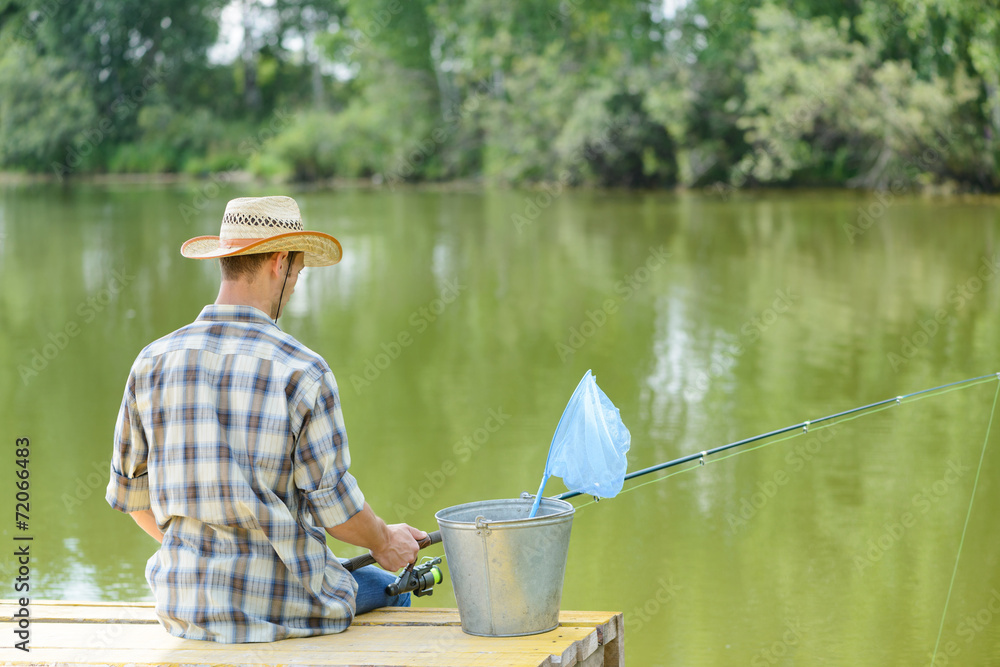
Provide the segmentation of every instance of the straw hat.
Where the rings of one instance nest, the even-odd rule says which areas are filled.
[[[340,243],[332,236],[321,232],[305,231],[298,206],[294,199],[284,196],[236,198],[228,202],[224,215],[219,236],[201,236],[190,239],[182,245],[181,252],[184,257],[199,259],[209,259],[230,256],[286,251],[304,251],[304,265],[309,267],[333,265],[341,261],[342,251]]]

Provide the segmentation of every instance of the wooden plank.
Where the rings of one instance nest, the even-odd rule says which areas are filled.
[[[603,653],[603,664],[609,667],[624,667],[625,663],[624,656],[624,636],[625,632],[623,614],[618,613],[611,622],[597,629],[598,634],[602,635]]]
[[[253,644],[258,653],[278,653],[288,650],[317,651],[345,651],[362,650],[377,646],[392,650],[411,650],[415,647],[430,647],[440,651],[456,652],[479,651],[487,644],[492,650],[511,650],[549,654],[553,652],[553,647],[577,642],[594,633],[586,628],[560,628],[543,634],[508,638],[483,638],[465,634],[460,628],[419,626],[369,626],[351,628],[342,633]],[[242,645],[184,639],[172,636],[158,626],[148,625],[111,624],[98,626],[70,623],[50,623],[32,627],[32,646],[40,648],[125,648],[136,646],[152,649],[195,649],[208,652],[227,653]],[[0,636],[11,635],[14,625],[10,623],[0,623]]]
[[[158,623],[152,603],[110,603],[39,601],[32,600],[30,606],[32,622],[71,621],[86,623],[120,622],[127,623]],[[356,617],[353,625],[393,624],[408,625],[460,625],[457,609],[439,608],[412,608],[379,610]],[[11,618],[17,607],[11,600],[0,600],[0,618]]]
[[[32,602],[29,607],[32,623],[64,622],[87,623],[104,623],[108,622],[150,624],[159,624],[152,606],[131,606],[123,607],[80,605],[68,605],[64,606]],[[9,620],[16,609],[0,602],[0,618]]]
[[[56,620],[71,620],[82,623],[115,621],[126,623],[157,622],[152,602],[133,603],[32,600],[30,606],[33,622],[45,622]],[[383,609],[356,617],[353,625],[411,624],[430,625],[460,625],[457,608],[421,608],[413,607],[404,609]],[[560,611],[560,626],[592,626],[607,623],[616,616],[616,612],[592,611]],[[0,600],[0,618],[10,618],[18,606],[11,600]]]
[[[155,606],[153,602],[111,602],[89,601],[69,601],[37,599],[31,598],[29,606],[33,609],[41,609],[58,608],[67,609],[71,608],[120,609],[126,608],[143,609],[151,609]],[[19,606],[17,600],[3,599],[0,602],[0,612],[7,613]]]
[[[560,625],[592,625],[595,623],[605,623],[622,613],[621,612],[599,611],[560,611]]]
[[[65,607],[146,608],[152,609],[155,604],[151,601],[127,602],[119,601],[84,601],[33,599],[30,603],[32,607]],[[585,621],[597,617],[612,617],[621,612],[593,610],[562,610],[559,615],[561,620],[567,619]],[[422,613],[444,612],[449,613],[456,613],[458,609],[452,608],[412,607],[407,609],[388,608],[375,611],[373,614],[415,611]],[[17,605],[17,599],[0,599],[0,610],[14,609]]]
[[[462,633],[457,610],[436,608],[385,609],[358,617],[345,633],[258,644],[231,645],[175,638],[164,631],[155,620],[152,603],[103,603],[32,600],[30,609],[32,614],[31,654],[8,648],[0,649],[0,661],[6,664],[225,664],[426,665],[546,665],[594,667],[603,664],[623,667],[623,616],[618,612],[560,612],[560,627],[548,633],[514,638],[482,638]],[[0,600],[0,618],[11,619],[18,605],[12,600]],[[11,636],[14,624],[0,621],[0,634]]]
[[[551,664],[566,667],[583,663],[587,661],[590,656],[599,653],[599,645],[597,633],[593,631],[593,628],[587,628],[587,634],[571,644],[560,656],[554,652],[550,655],[549,660]]]
[[[377,626],[349,629],[345,633],[259,644],[233,645],[182,639],[171,636],[157,626],[117,624],[98,626],[69,623],[50,623],[32,628],[30,661],[35,662],[52,652],[64,651],[85,656],[88,663],[114,662],[111,656],[123,651],[129,655],[128,662],[154,664],[167,662],[229,664],[234,662],[255,664],[294,663],[321,664],[381,664],[370,656],[377,653],[391,664],[451,664],[452,660],[442,660],[442,656],[453,656],[458,664],[540,664],[553,653],[562,657],[556,664],[574,664],[583,641],[595,634],[585,628],[569,628],[521,638],[484,638],[467,635],[457,628],[406,626]],[[0,633],[7,634],[14,628],[12,624],[2,623]],[[24,661],[5,657],[15,663]]]
[[[436,645],[417,638],[415,643],[408,643],[404,637],[385,643],[375,635],[353,643],[336,645],[294,644],[295,639],[269,644],[219,645],[214,643],[179,640],[173,645],[149,645],[137,637],[129,637],[137,643],[131,646],[103,646],[89,647],[85,645],[51,646],[33,637],[31,653],[18,656],[4,655],[4,661],[12,663],[62,661],[69,655],[72,659],[65,662],[155,664],[233,664],[276,664],[280,663],[317,664],[382,664],[419,665],[434,664],[505,665],[514,664],[539,665],[560,646],[566,646],[565,638],[560,638],[547,645],[536,644],[500,643],[496,639],[462,645],[445,643]],[[574,664],[566,658],[576,657],[567,650],[561,655],[564,659],[556,664]],[[21,653],[7,648],[4,652]]]
[[[417,652],[394,653],[380,650],[339,655],[329,653],[323,654],[289,651],[273,658],[257,659],[250,655],[242,655],[227,664],[256,665],[339,666],[360,665],[379,667],[534,667],[544,663],[537,654],[481,652],[477,654],[436,654]],[[138,649],[106,649],[84,652],[79,649],[34,649],[22,659],[8,658],[13,649],[3,649],[0,653],[2,664],[21,665],[153,665],[172,667],[202,667],[217,663],[218,657],[195,651],[173,651],[168,653]]]
[[[79,610],[93,611],[99,613],[114,614],[126,609],[133,610],[153,610],[153,602],[134,602],[130,603],[122,602],[76,601],[47,600],[31,598],[29,602],[29,608],[33,616],[51,613],[65,614],[70,613],[79,613]],[[0,599],[0,617],[9,616],[20,607],[18,600],[8,599]]]

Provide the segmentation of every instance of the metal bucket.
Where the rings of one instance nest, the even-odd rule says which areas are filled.
[[[473,635],[499,637],[530,635],[558,628],[560,603],[574,509],[570,503],[552,498],[543,498],[535,518],[528,518],[534,497],[517,498],[474,502],[439,510],[435,516],[440,528],[449,571],[457,601],[463,631]]]

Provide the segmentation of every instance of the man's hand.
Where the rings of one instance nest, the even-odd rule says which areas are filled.
[[[344,523],[325,530],[334,538],[347,543],[368,548],[378,563],[387,571],[395,571],[416,560],[419,549],[417,541],[427,538],[426,533],[403,523],[388,525],[379,517],[374,512],[366,502],[361,510]]]
[[[159,528],[154,515],[150,508],[145,510],[130,512],[131,516],[140,527],[148,534],[162,544],[164,535]]]
[[[423,540],[428,536],[425,532],[412,527],[404,523],[387,525],[387,539],[384,546],[377,549],[371,549],[372,555],[383,569],[390,571],[396,571],[417,560],[419,548],[418,540]]]

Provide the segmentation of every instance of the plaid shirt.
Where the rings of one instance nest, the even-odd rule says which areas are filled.
[[[326,545],[324,527],[338,526],[363,508],[364,497],[348,471],[350,460],[336,381],[325,360],[279,329],[263,312],[248,306],[206,305],[196,321],[148,345],[132,366],[117,421],[107,500],[117,511],[130,512],[151,508],[164,537],[161,547],[148,561],[145,574],[155,597],[157,615],[169,633],[186,638],[231,642],[259,642],[344,631],[354,616],[357,585]]]

